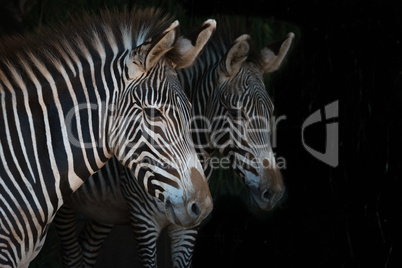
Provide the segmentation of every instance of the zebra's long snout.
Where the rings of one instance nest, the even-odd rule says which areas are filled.
[[[255,187],[250,187],[250,192],[251,196],[254,200],[261,210],[267,211],[273,208],[276,204],[282,197],[284,195],[285,189],[281,173],[280,173],[279,169],[275,168],[264,168],[259,180],[261,182]]]
[[[270,157],[259,157],[258,160],[254,160],[253,163],[260,163],[260,165],[256,164],[253,169],[249,169],[253,166],[246,166],[246,168],[242,167],[238,169],[246,184],[249,191],[250,197],[254,204],[260,209],[264,211],[267,211],[273,208],[277,203],[281,199],[285,192],[285,187],[283,179],[280,170],[277,166],[274,158]]]
[[[284,195],[285,191],[285,187],[283,183],[282,177],[279,171],[276,171],[275,178],[272,180],[275,181],[271,183],[265,190],[261,191],[262,192],[260,198],[262,201],[268,204],[267,209],[269,209],[273,208],[282,197]]]
[[[206,179],[196,168],[192,167],[190,176],[192,183],[194,187],[194,200],[190,201],[187,207],[187,213],[193,217],[198,223],[204,219],[211,212],[213,208],[213,204],[212,199],[208,185],[206,182]]]
[[[185,192],[176,200],[171,198],[166,201],[166,214],[170,222],[188,228],[196,226],[209,215],[213,207],[212,197],[211,196],[206,178],[196,168],[192,167],[189,173],[190,179],[192,186],[185,190]]]

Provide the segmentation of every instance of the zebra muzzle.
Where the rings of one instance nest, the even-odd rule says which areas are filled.
[[[192,168],[190,173],[190,177],[192,184],[192,189],[187,189],[186,193],[180,198],[180,202],[175,202],[172,200],[167,200],[166,205],[167,208],[166,213],[169,220],[174,224],[179,225],[185,227],[192,227],[196,226],[204,219],[209,215],[212,210],[213,206],[212,198],[211,196],[206,178],[196,169]]]

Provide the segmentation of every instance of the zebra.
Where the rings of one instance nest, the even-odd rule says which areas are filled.
[[[243,178],[247,185],[252,199],[261,210],[270,210],[284,193],[284,185],[280,173],[275,165],[266,125],[254,127],[263,127],[262,131],[254,134],[263,134],[262,137],[235,135],[235,133],[243,133],[247,117],[272,118],[273,105],[266,91],[263,81],[263,76],[277,70],[286,56],[294,37],[294,33],[289,33],[277,51],[266,46],[259,52],[253,47],[250,35],[241,35],[236,39],[228,26],[221,27],[215,34],[193,66],[179,71],[179,79],[191,98],[193,118],[192,123],[193,138],[207,178],[211,177],[213,168],[210,162],[211,156],[218,149],[222,154],[231,158],[233,167]],[[59,233],[63,243],[70,250],[64,253],[65,262],[78,262],[80,257],[76,252],[83,250],[85,265],[92,267],[95,263],[103,241],[107,236],[114,224],[131,224],[137,243],[138,254],[143,267],[157,267],[156,256],[156,242],[162,229],[167,228],[171,243],[173,267],[190,267],[198,228],[186,228],[170,223],[164,215],[164,209],[158,200],[146,193],[132,177],[131,171],[109,163],[102,172],[94,175],[104,178],[90,178],[86,183],[69,201],[71,205],[63,215]],[[76,240],[75,223],[77,211],[89,217],[79,237],[81,248]],[[87,204],[91,198],[91,204],[101,200],[103,204],[108,201],[111,209],[103,207],[103,211],[95,210]],[[264,158],[257,163],[266,165],[265,170],[248,162],[249,158]],[[259,145],[253,142],[253,138],[259,138]],[[132,188],[126,187],[126,182],[131,182]],[[101,185],[102,180],[109,183]],[[99,220],[99,214],[104,218]],[[73,259],[77,256],[78,261]]]
[[[216,26],[214,19],[206,21],[198,35],[190,37],[179,36],[179,23],[157,8],[121,12],[101,11],[99,15],[88,14],[69,23],[53,28],[45,29],[38,33],[4,39],[0,47],[0,196],[0,267],[27,267],[42,247],[50,224],[59,208],[83,183],[86,179],[99,170],[113,156],[124,166],[129,168],[142,188],[165,205],[172,222],[186,226],[195,226],[212,211],[212,200],[206,179],[192,143],[189,130],[191,106],[178,80],[176,69],[190,66],[205,46]]]

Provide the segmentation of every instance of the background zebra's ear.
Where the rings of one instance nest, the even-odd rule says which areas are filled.
[[[276,53],[277,49],[275,49],[275,45],[277,48],[277,44],[274,44],[264,48],[260,51],[263,67],[262,65],[263,69],[264,74],[265,74],[278,70],[290,47],[293,39],[294,38],[294,34],[293,33],[289,33],[281,44],[278,52]]]
[[[177,69],[186,68],[192,65],[195,61],[210,39],[216,28],[216,20],[210,19],[204,22],[198,31],[184,36],[180,36],[174,45],[173,50],[169,51],[167,56],[174,64]]]
[[[128,65],[128,72],[130,78],[135,77],[135,72],[139,66],[143,71],[147,71],[155,65],[159,60],[163,56],[170,50],[172,49],[176,41],[179,34],[179,21],[175,21],[161,34],[146,41],[141,45],[136,48],[130,53]]]
[[[245,34],[239,37],[235,40],[230,48],[227,52],[223,59],[223,68],[226,74],[229,76],[236,75],[244,61],[246,60],[249,54],[250,50],[250,42],[251,38],[249,35]]]

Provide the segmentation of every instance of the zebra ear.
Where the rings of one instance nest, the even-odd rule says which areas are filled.
[[[145,70],[149,70],[153,66],[154,66],[157,61],[170,50],[172,49],[175,42],[179,33],[179,23],[177,20],[172,23],[168,29],[167,29],[160,35],[155,39],[152,40],[152,44],[149,50],[147,51],[145,61]]]
[[[174,45],[174,48],[168,52],[168,56],[174,64],[177,69],[186,68],[192,65],[195,61],[210,39],[216,28],[216,20],[210,19],[204,22],[201,27],[197,31],[185,36],[180,36]]]
[[[249,54],[250,48],[250,42],[251,38],[249,35],[245,34],[239,37],[235,40],[230,48],[224,57],[223,62],[223,66],[225,73],[229,76],[236,75],[244,61],[246,60]]]
[[[172,49],[176,41],[178,35],[179,29],[179,21],[174,21],[163,33],[158,36],[153,38],[146,41],[141,45],[136,48],[130,53],[128,66],[129,74],[129,78],[135,77],[135,73],[139,67],[143,71],[147,71],[151,68],[158,62],[161,57],[165,55],[168,51]]]
[[[263,71],[265,74],[278,70],[290,47],[293,39],[294,38],[294,34],[293,33],[289,33],[286,37],[286,38],[282,43],[280,46],[279,51],[276,55],[274,51],[278,49],[274,49],[275,45],[275,44],[271,45],[268,47],[263,48],[260,53],[261,55],[263,66]]]

